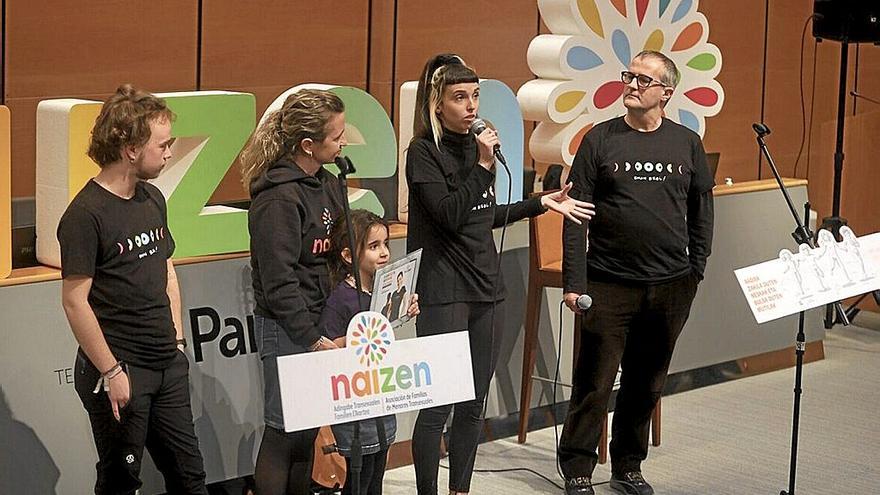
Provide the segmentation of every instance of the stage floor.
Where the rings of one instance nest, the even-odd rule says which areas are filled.
[[[642,472],[659,493],[679,495],[734,494],[777,494],[788,487],[788,481],[794,373],[793,368],[724,383],[664,397],[662,446],[651,448]],[[880,484],[880,418],[880,331],[855,327],[837,328],[827,333],[825,344],[826,359],[806,365],[804,369],[797,484],[796,492],[810,495],[876,493]],[[555,466],[554,428],[529,433],[527,444],[518,445],[515,436],[480,445],[476,469],[530,468],[560,483]],[[483,495],[504,494],[560,493],[559,489],[534,474],[524,472],[474,473],[471,493]],[[414,494],[414,472],[410,465],[386,472],[384,494],[391,495]],[[611,469],[607,464],[596,469],[594,482],[608,481]],[[441,468],[441,495],[447,482],[448,471]],[[597,487],[597,494],[615,493],[606,485]]]

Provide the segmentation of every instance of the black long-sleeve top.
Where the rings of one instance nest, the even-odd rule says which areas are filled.
[[[476,140],[472,134],[457,134],[446,130],[438,147],[431,139],[417,138],[410,143],[406,160],[406,177],[409,188],[409,211],[407,252],[424,249],[417,289],[422,304],[441,304],[455,302],[488,302],[504,298],[503,280],[497,276],[498,256],[491,229],[504,225],[505,220],[512,222],[543,213],[539,197],[507,205],[496,205],[494,187],[495,175],[478,164],[479,155]],[[495,282],[501,284],[496,293]]]
[[[705,153],[699,136],[685,127],[666,119],[653,132],[640,132],[630,127],[619,117],[596,125],[584,138],[573,161],[569,181],[573,183],[571,197],[596,204],[596,214],[589,224],[589,251],[586,240],[586,226],[565,221],[563,229],[563,282],[565,292],[587,293],[587,279],[632,283],[655,284],[675,279],[691,272],[702,278],[712,241],[714,217],[712,188],[715,182],[706,165]]]

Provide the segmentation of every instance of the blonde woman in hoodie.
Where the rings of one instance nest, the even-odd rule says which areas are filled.
[[[241,155],[243,182],[251,194],[249,221],[252,274],[255,303],[255,330],[264,376],[264,418],[266,425],[255,468],[256,490],[261,495],[291,494],[304,495],[310,493],[313,446],[318,428],[285,434],[276,360],[280,356],[336,348],[333,342],[319,332],[318,320],[331,287],[326,259],[332,225],[341,218],[343,205],[336,178],[322,166],[334,161],[346,144],[344,106],[339,97],[328,91],[303,89],[289,96],[281,109],[269,114],[253,135]]]

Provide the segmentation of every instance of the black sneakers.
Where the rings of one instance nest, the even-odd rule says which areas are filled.
[[[567,479],[565,483],[565,495],[595,495],[590,478],[588,477],[577,477],[575,478]]]
[[[627,495],[654,495],[654,491],[650,484],[645,480],[640,471],[630,471],[619,475],[613,473],[610,482],[610,487],[617,492]],[[575,494],[580,492],[571,492]]]

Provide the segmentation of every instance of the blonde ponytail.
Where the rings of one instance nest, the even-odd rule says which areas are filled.
[[[282,108],[271,113],[267,117],[254,133],[240,155],[239,160],[241,168],[243,185],[247,188],[265,169],[287,153],[292,153],[305,138],[321,142],[326,136],[326,125],[334,115],[344,112],[344,105],[341,99],[330,91],[311,89],[302,89],[288,96]]]

